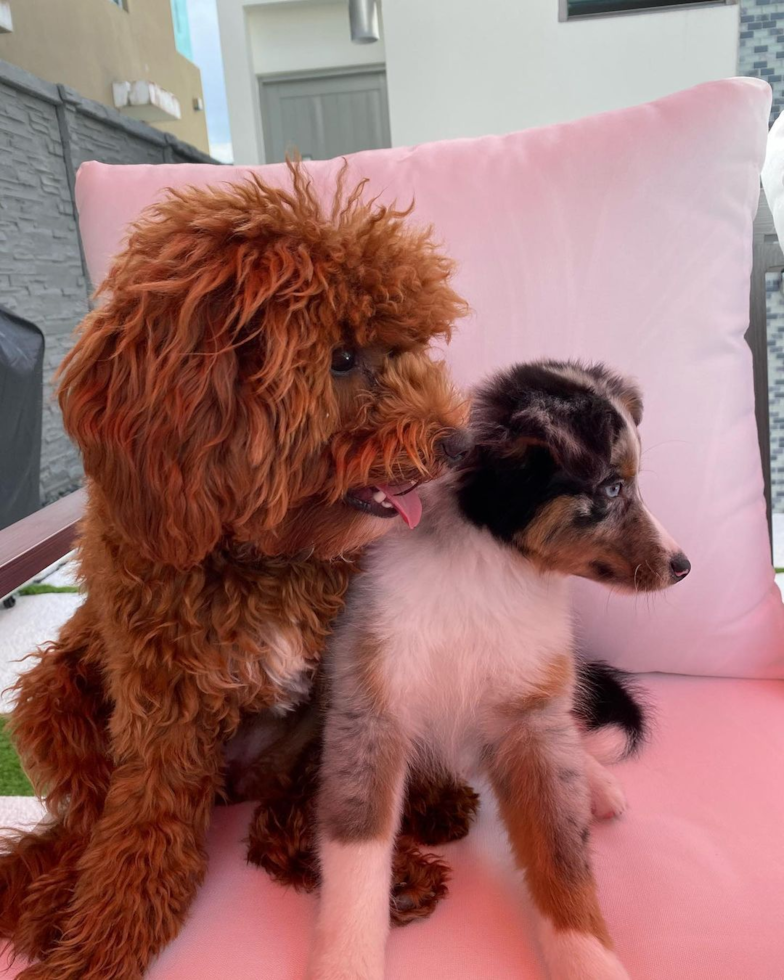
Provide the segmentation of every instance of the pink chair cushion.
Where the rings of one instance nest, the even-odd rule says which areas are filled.
[[[618,822],[595,825],[593,847],[601,900],[618,950],[633,980],[782,980],[784,958],[784,781],[779,776],[784,752],[784,685],[781,681],[658,677],[644,679],[657,704],[655,738],[640,759],[613,768],[627,790],[630,808]],[[148,980],[302,980],[317,899],[276,886],[264,873],[246,864],[243,845],[252,806],[217,810],[211,836],[209,873],[184,930],[149,972]],[[487,794],[478,825],[465,841],[442,849],[455,870],[450,895],[430,920],[393,932],[389,948],[389,980],[545,980],[533,940],[524,891],[515,873]],[[14,977],[19,966],[0,975]]]
[[[604,360],[638,377],[645,391],[643,490],[649,504],[690,556],[694,570],[684,583],[661,597],[610,596],[603,588],[580,582],[577,600],[584,642],[591,651],[629,669],[740,676],[784,676],[784,613],[771,568],[754,413],[750,352],[743,338],[748,322],[752,220],[756,208],[770,99],[770,88],[755,79],[733,79],[707,84],[643,106],[560,125],[508,135],[357,154],[348,160],[352,177],[370,177],[370,192],[405,203],[415,196],[417,221],[430,222],[460,266],[456,287],[468,298],[476,315],[461,328],[447,355],[461,384],[471,383],[489,370],[516,360],[545,356]],[[129,222],[168,187],[242,180],[248,169],[198,165],[117,167],[88,163],[79,170],[77,189],[84,245],[93,280],[101,280]],[[340,161],[308,164],[319,189],[332,188]],[[259,168],[268,181],[286,181],[285,168]]]

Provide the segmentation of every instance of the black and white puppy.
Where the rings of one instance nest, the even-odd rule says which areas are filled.
[[[321,906],[309,976],[313,980],[382,980],[392,855],[408,768],[430,765],[485,775],[494,791],[517,864],[524,869],[535,909],[543,951],[553,980],[624,980],[629,977],[613,950],[599,905],[588,850],[591,798],[613,798],[615,781],[586,750],[574,713],[576,670],[567,576],[578,575],[628,590],[660,590],[682,580],[691,568],[684,554],[645,507],[637,485],[641,397],[635,385],[600,366],[545,362],[517,366],[496,376],[477,391],[472,418],[475,446],[459,468],[422,490],[424,517],[414,532],[392,533],[373,547],[335,635],[327,658],[330,690],[318,807],[322,880]]]

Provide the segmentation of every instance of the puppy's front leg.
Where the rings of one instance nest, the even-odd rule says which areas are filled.
[[[489,774],[516,859],[524,874],[536,909],[541,943],[552,980],[628,980],[628,975],[615,954],[599,906],[588,851],[590,812],[590,797],[583,750],[570,711],[570,698],[556,696],[551,699],[538,699],[533,707],[517,706],[502,712],[487,754]]]
[[[384,973],[384,953],[389,924],[389,898],[393,847],[400,820],[407,759],[407,744],[400,728],[381,699],[362,689],[361,681],[355,678],[345,685],[336,682],[326,726],[318,806],[320,837],[321,890],[316,935],[308,975],[311,980],[382,980]]]

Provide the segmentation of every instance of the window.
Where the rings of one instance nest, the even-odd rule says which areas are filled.
[[[599,15],[616,14],[656,10],[664,10],[670,8],[684,8],[694,6],[709,6],[724,5],[736,2],[736,0],[560,0],[560,19],[564,20]]]
[[[175,38],[175,44],[177,51],[188,59],[193,60],[193,54],[191,42],[187,4],[187,0],[171,0],[171,6],[173,26]]]

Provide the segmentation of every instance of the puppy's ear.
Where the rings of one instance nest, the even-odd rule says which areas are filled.
[[[303,263],[281,245],[282,236],[265,235],[264,219],[274,226],[274,204],[240,188],[222,196],[216,192],[187,193],[159,205],[154,215],[141,221],[105,282],[106,301],[85,319],[77,343],[62,364],[59,397],[66,428],[83,453],[85,470],[110,527],[145,559],[187,569],[199,563],[233,528],[253,519],[271,526],[284,515],[296,478],[286,478],[301,439],[289,419],[302,418],[313,394],[298,389],[290,363],[303,355],[290,324],[291,304],[277,298],[288,290],[295,294]],[[249,214],[261,214],[254,227]]]
[[[627,410],[636,426],[640,426],[643,416],[643,403],[642,394],[638,387],[633,383],[623,378],[616,378],[617,388],[614,393],[616,397]]]
[[[574,479],[590,483],[600,477],[610,456],[613,434],[611,418],[599,400],[594,398],[580,398],[579,404],[545,396],[531,398],[528,404],[516,411],[511,417],[509,426],[510,448],[515,452],[525,451],[532,446],[546,448],[557,465]]]
[[[472,410],[472,427],[480,444],[501,455],[519,455],[537,447],[546,449],[557,465],[577,480],[590,480],[610,457],[612,438],[612,411],[607,400],[586,384],[564,374],[550,362],[536,362],[515,366],[492,377],[477,390]]]
[[[610,370],[602,364],[595,364],[585,368],[586,373],[602,384],[611,396],[617,400],[628,412],[636,426],[640,425],[643,415],[643,400],[641,391],[635,382]]]

